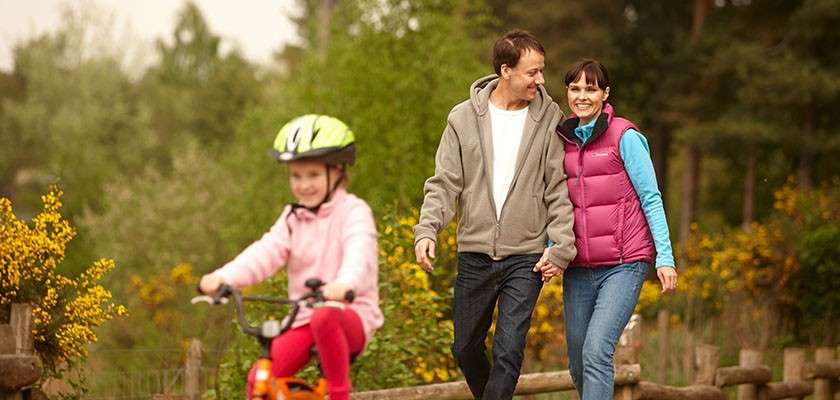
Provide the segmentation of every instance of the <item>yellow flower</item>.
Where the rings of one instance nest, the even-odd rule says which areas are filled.
[[[0,261],[0,305],[16,302],[28,302],[33,304],[33,312],[35,347],[48,369],[65,361],[77,359],[86,355],[87,345],[98,340],[93,329],[114,317],[127,314],[125,308],[112,302],[111,293],[97,283],[102,276],[115,267],[113,260],[106,259],[98,260],[76,279],[58,275],[56,269],[65,256],[67,244],[77,232],[60,214],[62,192],[54,187],[42,197],[42,211],[32,219],[32,225],[18,219],[13,212],[11,201],[4,198],[0,199],[0,254],[4,254]]]

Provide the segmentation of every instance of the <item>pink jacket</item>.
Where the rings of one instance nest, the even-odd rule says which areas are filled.
[[[353,289],[356,297],[349,307],[356,311],[363,323],[367,342],[371,340],[376,329],[382,326],[384,318],[379,306],[377,234],[371,209],[363,200],[340,188],[335,191],[331,200],[320,207],[317,215],[306,209],[293,210],[288,205],[270,230],[231,261],[213,273],[221,277],[224,282],[240,288],[261,282],[276,272],[284,265],[288,268],[288,289],[290,298],[300,297],[308,291],[304,283],[308,278],[318,278],[325,282],[338,281]],[[307,307],[301,308],[292,327],[298,327],[309,323],[313,310]]]

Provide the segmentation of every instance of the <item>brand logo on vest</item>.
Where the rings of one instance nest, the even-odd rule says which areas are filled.
[[[594,152],[590,155],[594,158],[597,157],[604,157],[609,156],[609,153],[607,152]]]

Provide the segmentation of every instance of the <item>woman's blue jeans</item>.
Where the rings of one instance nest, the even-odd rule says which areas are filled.
[[[644,262],[636,262],[609,267],[594,267],[590,268],[570,267],[565,271],[563,281],[563,294],[566,332],[570,372],[578,392],[582,400],[608,400],[613,398],[614,380],[614,366],[613,357],[616,345],[635,308],[649,265]]]

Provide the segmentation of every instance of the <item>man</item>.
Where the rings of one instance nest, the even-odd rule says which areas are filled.
[[[458,270],[454,292],[454,321],[455,335],[452,352],[476,399],[512,399],[520,371],[531,315],[544,281],[560,273],[574,257],[573,213],[563,171],[563,144],[554,131],[563,114],[543,88],[544,49],[534,36],[524,31],[512,31],[498,40],[493,51],[495,75],[481,78],[470,87],[470,99],[455,106],[450,113],[437,151],[435,174],[426,181],[419,223],[414,227],[416,260],[427,271],[431,272],[437,234],[458,213]],[[488,361],[484,344],[498,300],[499,311],[493,343],[493,365]],[[555,244],[546,250],[548,238]]]

